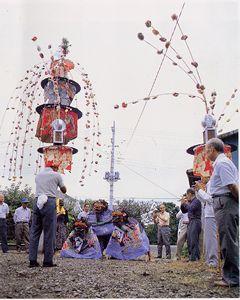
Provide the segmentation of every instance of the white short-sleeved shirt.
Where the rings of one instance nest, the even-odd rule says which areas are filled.
[[[6,218],[7,214],[9,213],[9,209],[8,205],[4,202],[0,205],[0,218]]]
[[[238,171],[236,167],[230,159],[225,156],[226,155],[222,153],[218,155],[218,156],[213,164],[213,173],[209,181],[209,193],[212,195],[218,195],[230,192],[228,187],[227,186],[227,185],[232,184],[238,184]]]
[[[189,222],[188,215],[188,213],[182,213],[182,212],[180,209],[179,211],[176,215],[176,217],[178,220],[179,218],[181,222]]]
[[[45,169],[38,173],[35,179],[36,185],[36,197],[41,196],[39,195],[44,194],[49,197],[56,197],[56,195],[58,187],[63,187],[64,185],[62,177],[58,172],[53,171],[51,167],[46,167]]]
[[[18,208],[15,211],[13,218],[15,223],[20,222],[29,222],[31,217],[31,213],[30,209],[26,207],[27,208],[23,208],[22,206]]]

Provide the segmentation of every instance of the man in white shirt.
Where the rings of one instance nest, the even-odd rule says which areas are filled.
[[[53,163],[51,167],[47,167],[42,170],[35,178],[36,186],[36,202],[34,206],[32,223],[30,235],[29,256],[29,260],[30,262],[29,267],[38,267],[39,265],[37,261],[38,247],[40,237],[42,230],[44,235],[44,254],[43,267],[52,267],[56,266],[53,262],[54,248],[55,244],[56,226],[56,195],[58,186],[62,192],[66,194],[66,188],[63,183],[62,177],[58,172],[58,165]]]
[[[6,218],[9,213],[9,209],[8,205],[4,202],[4,195],[2,194],[0,194],[0,238],[2,250],[3,253],[7,253],[8,252],[7,237],[7,225]]]
[[[26,252],[28,252],[29,248],[29,224],[31,216],[31,212],[29,208],[28,209],[27,204],[30,201],[26,198],[22,198],[21,200],[22,206],[16,209],[13,217],[15,225],[15,234],[17,246],[17,251],[20,252],[21,250],[21,246],[22,240],[24,243]]]
[[[156,223],[158,226],[158,254],[157,258],[162,258],[162,251],[163,245],[165,245],[166,251],[166,257],[167,259],[171,259],[171,255],[170,238],[170,229],[169,225],[170,217],[169,213],[164,209],[166,209],[164,204],[161,204],[159,208],[161,210],[153,215],[154,223]]]
[[[221,253],[224,261],[222,270],[223,272],[222,281],[215,282],[216,285],[223,286],[239,286],[239,249],[238,242],[239,238],[238,234],[239,214],[239,199],[238,176],[238,171],[232,161],[225,156],[224,151],[224,144],[219,138],[213,138],[208,141],[205,147],[207,157],[213,162],[213,173],[209,182],[209,193],[213,199],[213,206],[218,227],[219,233]]]
[[[177,250],[176,254],[177,260],[181,260],[181,254],[184,244],[187,240],[187,227],[189,223],[188,214],[189,213],[182,213],[181,209],[176,215],[176,218],[179,219],[178,233],[177,246]],[[183,196],[180,203],[187,202],[186,196]]]
[[[218,253],[217,230],[217,225],[213,208],[213,200],[211,196],[208,192],[208,184],[206,185],[207,180],[209,180],[203,177],[202,182],[196,182],[195,184],[196,196],[200,201],[203,205],[204,215],[204,233],[205,259],[208,266],[213,267],[217,267],[218,261]],[[205,184],[206,186],[206,192],[205,193],[204,188]]]

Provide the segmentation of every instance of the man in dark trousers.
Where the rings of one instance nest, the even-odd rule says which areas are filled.
[[[186,197],[188,201],[188,203],[182,203],[180,208],[183,213],[188,213],[189,225],[188,223],[187,232],[187,240],[189,256],[189,260],[191,261],[195,261],[200,259],[199,241],[199,237],[201,230],[201,203],[195,196],[195,191],[193,188],[189,188],[186,193]]]
[[[224,144],[219,138],[212,138],[207,143],[205,149],[208,157],[213,163],[213,172],[208,183],[208,191],[213,199],[213,205],[219,233],[221,253],[223,258],[222,281],[215,282],[215,285],[220,286],[230,287],[239,285],[239,228],[238,230],[239,222],[239,189],[238,185],[239,177],[238,170],[231,160],[226,157],[224,153]]]
[[[4,202],[4,195],[2,194],[0,194],[0,238],[2,250],[3,253],[7,253],[8,252],[7,237],[7,223],[6,219],[8,214],[9,214],[9,209],[8,205]]]
[[[58,165],[53,163],[52,162],[51,166],[47,167],[38,174],[35,179],[36,185],[36,202],[34,206],[32,223],[30,235],[29,258],[30,262],[29,267],[38,267],[39,265],[37,261],[38,246],[41,233],[43,230],[44,236],[44,256],[43,267],[52,267],[57,266],[53,263],[54,247],[55,243],[56,227],[56,193],[59,186],[61,192],[66,193],[66,188],[63,183],[62,177],[58,172]]]

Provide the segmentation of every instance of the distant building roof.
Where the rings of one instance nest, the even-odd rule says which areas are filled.
[[[218,135],[218,138],[222,139],[233,135],[238,134],[238,130],[237,129],[226,133],[225,133]]]

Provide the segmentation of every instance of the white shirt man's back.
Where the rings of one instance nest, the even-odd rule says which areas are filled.
[[[37,175],[35,179],[36,185],[36,197],[38,197],[40,195],[44,194],[49,197],[56,197],[57,189],[58,187],[62,187],[64,186],[63,181],[61,175],[57,172],[53,171],[52,168],[48,167],[47,167],[38,174]]]

